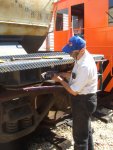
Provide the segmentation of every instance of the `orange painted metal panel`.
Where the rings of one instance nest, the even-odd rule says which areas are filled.
[[[71,6],[70,7],[73,5],[75,5],[87,2],[88,1],[90,0],[59,0],[61,1],[57,2],[58,6],[58,8],[61,8],[59,9],[64,8],[66,7],[64,5],[68,6],[67,7]]]
[[[55,31],[54,33],[55,37],[54,35],[54,43],[55,41],[54,45],[55,43],[54,47],[55,51],[61,51],[63,47],[68,41],[68,31],[62,31],[64,32],[60,31]]]
[[[87,48],[91,53],[96,54],[103,54],[109,61],[109,63],[105,69],[103,75],[103,82],[107,79],[108,81],[108,76],[110,75],[109,81],[105,89],[109,91],[113,88],[113,74],[112,70],[113,66],[113,25],[109,25],[108,22],[108,14],[105,12],[108,12],[109,4],[109,0],[67,0],[60,0],[58,4],[57,10],[62,9],[68,8],[69,10],[69,27],[68,31],[64,32],[64,31],[57,32],[56,30],[54,37],[55,35],[55,49],[61,49],[63,46],[67,41],[71,35],[71,15],[70,11],[71,7],[72,6],[85,3],[84,4],[84,37],[87,43]],[[63,38],[62,39],[59,43],[59,38]]]
[[[57,10],[66,8],[70,8],[71,6],[76,5],[83,3],[84,3],[84,36],[87,42],[87,47],[92,53],[99,54],[109,55],[113,54],[113,34],[113,26],[108,26],[108,15],[105,13],[108,12],[108,0],[99,1],[97,0],[90,0],[92,1],[86,0],[61,0],[58,5],[57,8]],[[69,27],[70,29],[71,24],[69,21]],[[68,16],[70,17],[70,15]],[[70,18],[68,19],[70,20]],[[69,36],[69,33],[68,34]],[[71,37],[71,34],[70,35]]]
[[[89,1],[89,3],[85,3],[85,20],[84,22],[85,38],[87,42],[87,46],[90,51],[94,53],[104,54],[105,56],[113,54],[113,35],[113,25],[112,27],[108,26],[108,15],[105,13],[108,12],[108,0],[99,1],[97,0],[91,0],[93,1]]]

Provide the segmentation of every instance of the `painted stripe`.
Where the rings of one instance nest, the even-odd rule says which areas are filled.
[[[112,90],[113,86],[113,78],[112,78],[109,83],[109,85],[108,83],[105,89],[106,91],[110,92]]]
[[[110,68],[111,70],[111,66],[109,62],[110,61],[105,61],[103,64],[103,85],[102,89],[106,91],[110,90],[111,89],[106,87],[109,87],[109,83],[111,80],[112,79],[110,71],[111,71]],[[111,88],[112,88],[112,87],[111,86]]]
[[[103,68],[103,82],[105,80],[110,72],[110,66],[111,68],[110,63],[106,63],[107,64],[104,69],[104,65]]]
[[[107,62],[106,60],[103,64],[103,72],[105,70],[109,63],[109,59]]]
[[[108,85],[111,79],[111,76],[110,71],[103,83],[103,88],[101,89],[106,90],[108,90],[106,88]]]

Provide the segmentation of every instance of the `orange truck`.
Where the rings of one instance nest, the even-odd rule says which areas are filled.
[[[54,49],[57,51],[61,51],[62,48],[67,42],[70,37],[75,34],[78,34],[87,41],[87,49],[93,54],[100,54],[104,55],[104,59],[100,62],[99,62],[102,73],[103,72],[101,77],[101,87],[102,91],[100,92],[102,97],[101,96],[101,101],[113,108],[113,101],[112,103],[113,95],[113,0],[105,0],[101,1],[95,0],[65,0],[60,0],[55,4],[54,11],[55,24],[54,37]],[[97,61],[97,65],[98,67],[98,63]],[[110,101],[109,103],[108,105],[108,101]]]

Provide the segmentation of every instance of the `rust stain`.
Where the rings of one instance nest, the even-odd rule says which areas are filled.
[[[3,35],[40,35],[42,36],[47,34],[49,26],[51,19],[52,13],[51,13],[53,8],[52,3],[50,5],[49,1],[51,0],[39,0],[41,1],[34,0],[30,1],[32,0],[11,0],[3,1],[5,0],[0,0],[0,34]],[[46,7],[44,6],[48,6],[44,11],[43,10]],[[43,13],[41,12],[43,11]]]
[[[0,23],[0,35],[34,35],[38,36],[38,35],[42,36],[46,35],[48,31],[48,27],[35,26],[23,25],[10,24],[6,24],[2,23],[1,25]]]

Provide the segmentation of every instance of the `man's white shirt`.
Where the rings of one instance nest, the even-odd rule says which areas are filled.
[[[79,93],[79,95],[84,94],[84,95],[94,93],[98,92],[97,91],[97,81],[98,83],[97,68],[95,62],[91,54],[86,50],[85,51],[85,52],[82,57],[78,60],[77,59],[77,63],[76,60],[72,71],[72,72],[69,82],[70,88],[74,91]]]

